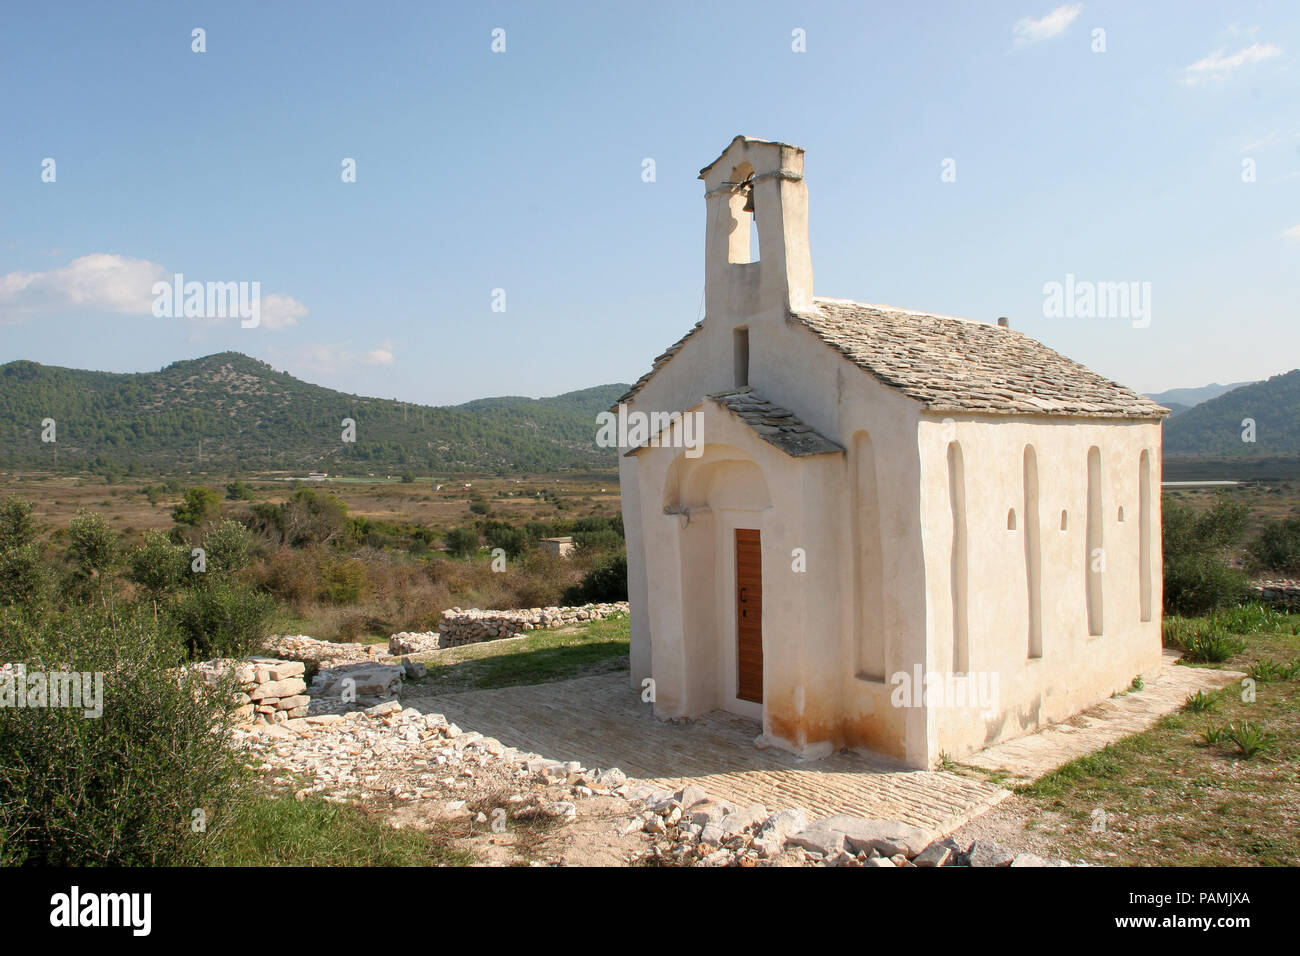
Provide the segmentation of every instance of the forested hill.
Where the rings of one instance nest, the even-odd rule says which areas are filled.
[[[538,400],[521,397],[488,398],[452,407],[424,406],[347,394],[304,382],[240,353],[226,352],[170,365],[158,372],[124,374],[68,369],[19,360],[0,365],[0,468],[39,467],[75,470],[150,472],[203,469],[325,471],[334,474],[472,472],[532,472],[616,468],[616,450],[595,447],[596,413],[609,407],[629,386],[614,383]],[[344,441],[344,418],[355,421],[355,442]],[[41,441],[46,419],[54,420],[54,442]]]
[[[1234,457],[1281,457],[1300,456],[1300,369],[1274,376],[1264,381],[1242,386],[1184,411],[1165,423],[1163,445],[1165,454],[1189,454]]]

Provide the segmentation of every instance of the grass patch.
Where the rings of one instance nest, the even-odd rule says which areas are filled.
[[[258,795],[242,802],[234,819],[214,836],[215,845],[207,863],[217,866],[401,866],[458,866],[473,863],[472,854],[452,848],[449,838],[436,832],[396,829],[354,804],[333,804],[313,795],[300,802],[288,795]]]
[[[1268,676],[1254,682],[1253,696],[1235,682],[1216,692],[1191,694],[1182,710],[1164,716],[1150,729],[1074,761],[1016,791],[1049,818],[1061,821],[1056,850],[1065,856],[1108,864],[1203,866],[1300,865],[1300,819],[1294,811],[1300,803],[1300,676],[1289,667],[1300,647],[1294,632],[1299,616],[1245,607],[1196,620],[1174,619],[1187,633],[1219,631],[1241,643],[1221,666]]]
[[[544,683],[628,669],[629,621],[625,614],[566,628],[531,632],[520,637],[441,650],[421,657],[429,669],[427,677],[407,683],[434,691],[462,691]]]

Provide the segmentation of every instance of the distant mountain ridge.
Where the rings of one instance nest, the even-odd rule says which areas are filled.
[[[630,387],[621,383],[598,386],[547,398],[506,397],[481,399],[455,406],[426,406],[347,394],[304,382],[241,353],[226,352],[174,363],[157,372],[121,374],[71,369],[18,360],[0,366],[0,468],[31,467],[152,472],[177,470],[304,471],[361,474],[372,472],[530,472],[616,468],[616,450],[596,447],[597,416]],[[345,441],[343,419],[355,420],[355,441]],[[55,442],[41,441],[47,419],[53,419]]]
[[[1226,385],[1215,383],[1199,387],[1176,388],[1157,393],[1147,393],[1147,397],[1171,409],[1175,414],[1246,385],[1255,384],[1254,382],[1239,382]]]
[[[1259,382],[1243,385],[1188,409],[1165,422],[1163,447],[1166,454],[1211,455],[1233,458],[1282,457],[1300,456],[1300,368]]]

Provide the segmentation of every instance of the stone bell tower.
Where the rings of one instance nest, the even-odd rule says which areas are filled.
[[[807,188],[803,178],[804,149],[787,144],[737,136],[716,160],[699,173],[706,186],[706,320],[761,320],[811,308],[813,282],[809,240]],[[751,223],[756,223],[761,255],[752,262]]]

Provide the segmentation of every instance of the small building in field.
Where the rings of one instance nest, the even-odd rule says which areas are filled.
[[[649,430],[627,429],[619,462],[631,608],[631,678],[636,687],[653,678],[656,715],[677,718],[722,709],[762,721],[761,742],[812,757],[859,747],[923,768],[1063,719],[1158,671],[1161,664],[1160,461],[1163,408],[1001,323],[985,322],[814,295],[803,149],[739,136],[703,172],[706,208],[705,318],[660,356],[614,410],[622,419],[648,418]],[[762,256],[750,249],[754,222]]]
[[[572,553],[575,547],[571,536],[565,536],[563,537],[555,537],[541,538],[540,543],[544,550],[551,554],[562,557],[567,557]]]

